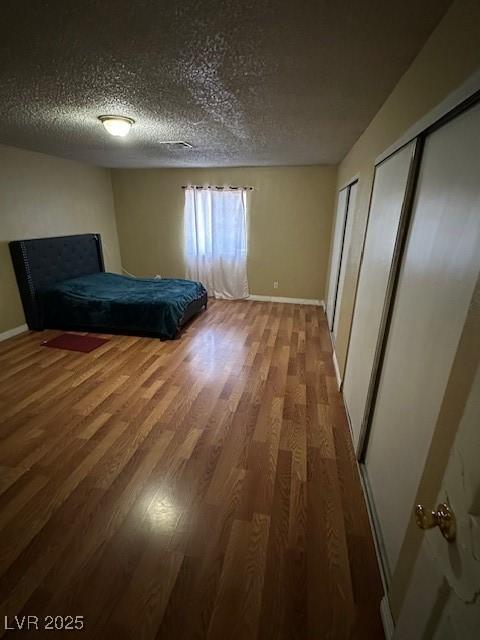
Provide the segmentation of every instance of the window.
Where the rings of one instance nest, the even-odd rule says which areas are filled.
[[[209,295],[217,298],[236,299],[248,297],[247,267],[246,206],[245,189],[224,189],[187,187],[185,191],[185,207],[184,214],[186,277],[203,283]]]

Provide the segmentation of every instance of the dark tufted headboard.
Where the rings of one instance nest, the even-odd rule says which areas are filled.
[[[78,235],[11,241],[9,245],[15,272],[27,323],[30,329],[37,330],[43,329],[42,313],[38,295],[41,290],[52,284],[71,278],[105,271],[100,234],[82,234]]]

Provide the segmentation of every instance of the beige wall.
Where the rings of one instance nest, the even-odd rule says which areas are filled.
[[[353,176],[359,175],[359,191],[357,196],[354,225],[340,312],[338,333],[336,343],[336,354],[342,378],[345,368],[355,292],[361,257],[374,169],[375,158],[397,140],[401,135],[467,79],[480,65],[479,35],[480,31],[480,3],[476,0],[461,0],[454,3],[374,119],[340,165],[338,172],[338,187],[342,186]]]
[[[0,333],[24,324],[25,320],[9,253],[8,244],[10,240],[88,232],[98,232],[102,234],[106,266],[109,270],[120,270],[120,261],[112,192],[109,171],[41,154],[0,145]]]
[[[254,294],[316,299],[323,299],[329,248],[336,178],[336,168],[324,166],[305,167],[197,169],[113,170],[112,177],[123,266],[135,275],[152,275],[159,272],[162,276],[184,277],[185,271],[183,256],[183,214],[184,194],[180,186],[186,184],[252,185],[255,189],[248,194],[249,232],[248,272],[250,292]],[[279,281],[279,289],[273,289],[273,281]]]

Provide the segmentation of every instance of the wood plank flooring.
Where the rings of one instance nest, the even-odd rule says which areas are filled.
[[[0,344],[0,574],[1,630],[6,638],[17,632],[4,630],[4,617],[38,616],[40,630],[47,616],[84,616],[84,631],[55,631],[54,637],[229,640],[383,639],[379,611],[381,584],[342,401],[336,387],[328,331],[323,311],[314,307],[268,303],[215,301],[187,327],[180,340],[165,342],[144,338],[112,336],[108,343],[88,354],[44,348],[39,343],[59,332],[28,333]],[[20,635],[37,639],[51,632],[31,630]]]

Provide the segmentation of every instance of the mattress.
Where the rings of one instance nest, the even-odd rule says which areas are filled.
[[[186,315],[190,316],[191,307],[198,301],[198,309],[207,302],[206,291],[201,283],[179,279],[156,279],[134,278],[107,272],[101,272],[61,281],[45,288],[39,294],[44,323],[46,327],[52,328],[93,330],[101,332],[114,332],[137,333],[141,335],[150,335],[171,339],[176,336]]]

